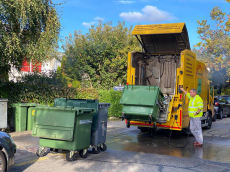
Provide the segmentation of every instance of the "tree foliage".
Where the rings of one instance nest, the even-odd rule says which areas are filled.
[[[21,66],[23,60],[26,58],[28,61],[32,59],[35,62],[40,62],[49,56],[56,52],[57,45],[60,28],[59,16],[56,9],[56,5],[53,4],[52,0],[0,0],[0,65],[1,73],[7,74],[10,69],[10,65],[17,67]]]
[[[197,49],[193,49],[193,51],[197,56],[197,60],[204,62],[208,68],[210,72],[209,73],[209,80],[213,82],[212,83],[213,85],[217,85],[222,87],[223,86],[227,86],[229,85],[225,82],[228,80],[228,74],[226,70],[228,69],[226,68],[215,68],[214,59],[215,61],[215,56],[205,51],[202,48],[198,50]]]
[[[138,42],[135,37],[131,35],[132,27],[126,27],[124,22],[120,22],[114,27],[111,22],[109,23],[104,23],[100,22],[96,27],[92,26],[87,34],[83,35],[80,31],[75,31],[74,36],[70,35],[66,40],[66,44],[64,46],[66,56],[62,62],[63,72],[67,74],[70,78],[82,80],[83,85],[88,87],[99,88],[105,88],[109,89],[116,85],[122,84],[126,84],[127,56],[128,52],[137,50],[140,51],[140,47]]]
[[[19,83],[19,82],[28,83],[32,85],[48,85],[63,88],[68,86],[68,81],[61,75],[58,74],[60,73],[53,71],[48,71],[45,73],[39,73],[33,72],[35,73],[29,73],[22,77],[20,81],[16,81]]]
[[[205,62],[207,66],[211,69],[212,72],[215,72],[221,70],[221,73],[226,73],[224,77],[222,78],[227,79],[230,75],[230,13],[228,12],[224,12],[217,6],[215,7],[214,7],[210,13],[210,15],[212,22],[210,23],[215,23],[215,27],[211,24],[209,24],[207,20],[198,21],[199,26],[197,32],[201,41],[195,46],[201,49],[198,50],[200,54],[199,55],[201,61]],[[225,1],[230,2],[229,0]]]

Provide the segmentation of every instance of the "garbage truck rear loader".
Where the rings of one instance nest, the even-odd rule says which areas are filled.
[[[127,128],[131,125],[138,126],[142,131],[145,127],[153,129],[160,128],[175,130],[181,130],[189,127],[190,118],[188,114],[188,105],[189,101],[185,94],[180,91],[179,87],[183,87],[188,92],[193,88],[197,89],[197,93],[203,100],[204,105],[203,110],[203,116],[201,120],[202,126],[203,127],[211,128],[212,122],[212,118],[214,114],[213,99],[213,88],[210,87],[210,83],[208,80],[208,71],[204,63],[197,60],[196,54],[191,51],[187,30],[185,23],[177,23],[173,24],[145,25],[136,25],[132,33],[132,34],[136,36],[142,47],[143,51],[141,52],[130,52],[128,55],[127,78],[127,86],[124,87],[123,94],[119,104],[123,104],[122,118],[126,120]]]

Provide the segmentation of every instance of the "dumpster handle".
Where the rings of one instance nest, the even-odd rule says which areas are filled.
[[[82,125],[87,124],[91,124],[93,122],[89,120],[80,120],[79,124],[84,124]]]
[[[101,123],[106,123],[108,121],[101,121]]]
[[[81,111],[86,112],[90,112],[94,113],[96,111],[93,109],[86,109],[88,110],[84,109]]]

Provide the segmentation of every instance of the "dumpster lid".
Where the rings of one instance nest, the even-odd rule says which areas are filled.
[[[132,85],[128,85],[124,87],[124,89],[122,97],[120,101],[120,104],[127,105],[135,105],[150,106],[154,106],[156,103],[156,101],[159,96],[159,94],[162,94],[163,97],[163,95],[160,90],[159,87],[155,86],[146,86]]]
[[[190,46],[188,34],[187,29],[185,23],[172,23],[168,24],[163,24],[143,25],[139,25],[135,26],[132,32],[133,35],[135,35],[145,51],[145,53],[161,55],[165,54],[169,55],[170,54],[176,55],[174,54],[180,54],[182,50],[189,49],[190,51]]]
[[[57,110],[65,111],[71,111],[75,112],[73,111],[77,112],[76,115],[80,115],[85,113],[87,112],[91,113],[95,113],[96,111],[96,110],[92,108],[76,107],[70,107],[58,106],[52,107],[42,106],[38,106],[40,107],[36,107],[36,109],[51,110],[59,111]]]
[[[0,102],[8,102],[8,99],[0,98]]]
[[[76,107],[89,108],[93,108],[97,110],[98,110],[98,102],[99,104],[98,100],[94,99],[75,99],[59,98],[55,98],[54,102],[54,106],[72,107]]]
[[[13,104],[12,105],[12,106],[16,106],[25,107],[34,106],[34,107],[38,105],[34,103],[15,103]]]

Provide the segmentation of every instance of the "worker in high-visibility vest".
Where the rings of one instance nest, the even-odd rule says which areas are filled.
[[[203,143],[203,138],[201,124],[201,118],[203,115],[203,102],[202,98],[198,95],[196,89],[191,89],[189,93],[182,88],[179,89],[184,92],[188,98],[189,100],[188,112],[190,117],[190,129],[192,133],[196,139],[196,142],[192,143],[196,146],[201,146]]]

